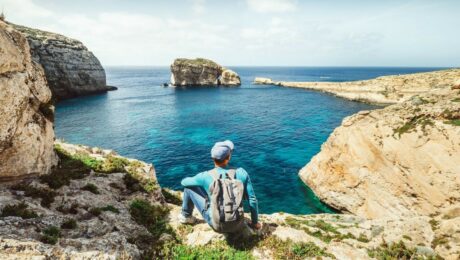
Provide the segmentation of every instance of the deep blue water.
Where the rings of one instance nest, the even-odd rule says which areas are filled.
[[[106,69],[109,85],[119,86],[119,90],[104,94],[62,101],[57,105],[56,120],[56,136],[70,142],[113,149],[122,155],[153,163],[157,171],[157,176],[161,185],[179,190],[181,178],[212,168],[209,151],[215,141],[231,139],[237,145],[231,161],[232,166],[244,167],[250,174],[259,202],[260,211],[264,213],[279,211],[302,214],[324,212],[329,211],[300,180],[297,173],[320,150],[320,146],[345,117],[361,110],[377,108],[370,105],[344,100],[327,94],[300,89],[250,85],[255,76],[269,77],[275,80],[300,81],[339,81],[368,79],[383,75],[400,74],[436,70],[432,68],[368,68],[234,67],[242,79],[242,86],[237,88],[165,88],[159,85],[170,80],[169,67],[110,67]]]

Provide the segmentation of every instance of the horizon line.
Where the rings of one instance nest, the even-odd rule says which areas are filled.
[[[347,68],[438,68],[453,69],[460,68],[460,64],[459,66],[422,66],[400,65],[226,65],[222,67],[268,67],[266,68],[273,67],[289,67],[308,68],[306,67],[315,68],[321,67],[328,68],[338,68],[342,67]],[[166,65],[132,65],[130,64],[126,65],[116,64],[112,64],[106,65],[102,64],[103,67],[170,67],[172,64]]]

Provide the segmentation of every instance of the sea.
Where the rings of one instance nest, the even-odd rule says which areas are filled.
[[[320,150],[322,145],[344,118],[359,111],[378,109],[382,107],[342,99],[329,94],[302,89],[252,84],[255,77],[266,77],[282,81],[328,81],[337,82],[370,79],[380,76],[432,71],[441,68],[353,67],[230,67],[240,75],[242,82],[241,87],[195,87],[179,88],[162,86],[170,80],[170,67],[106,67],[108,85],[117,86],[118,90],[102,94],[66,100],[57,103],[55,124],[56,136],[68,142],[113,149],[123,156],[134,158],[154,164],[160,186],[181,190],[180,179],[214,168],[209,152],[215,142],[229,139],[234,142],[235,146],[230,167],[242,167],[249,173],[259,204],[259,211],[263,213],[284,212],[296,214],[328,213],[334,211],[321,202],[299,178],[298,173]]]

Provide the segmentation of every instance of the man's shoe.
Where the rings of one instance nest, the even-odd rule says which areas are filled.
[[[196,223],[197,219],[194,216],[186,217],[181,214],[180,214],[178,218],[179,222],[179,223],[184,224],[192,224]]]

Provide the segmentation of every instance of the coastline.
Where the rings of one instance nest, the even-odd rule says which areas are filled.
[[[260,84],[273,85],[285,87],[300,88],[319,91],[332,94],[336,96],[350,100],[369,103],[371,104],[386,105],[400,103],[409,100],[412,96],[424,93],[434,89],[449,87],[455,84],[460,77],[460,69],[455,68],[429,72],[424,72],[402,75],[383,76],[368,80],[351,81],[341,82],[299,82],[275,81],[269,78],[264,78],[256,77],[253,84]]]

